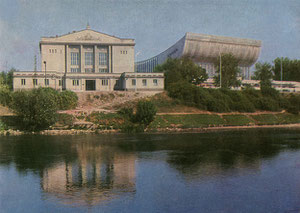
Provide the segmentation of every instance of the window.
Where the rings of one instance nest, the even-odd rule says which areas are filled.
[[[135,86],[136,84],[136,79],[132,79],[132,85]]]
[[[26,85],[26,80],[25,79],[21,79],[21,85]]]
[[[120,82],[119,80],[116,80],[116,86],[119,86]]]
[[[44,82],[45,82],[45,86],[49,86],[49,79],[45,79]]]
[[[108,84],[108,79],[103,79],[102,81],[102,85],[103,85],[107,86]]]
[[[38,79],[33,79],[33,84],[35,87],[38,83]]]
[[[80,69],[78,68],[71,68],[71,73],[80,73]]]
[[[142,80],[142,85],[145,86],[147,86],[147,80],[145,79]]]
[[[107,65],[107,53],[101,52],[99,52],[99,65]]]
[[[85,71],[85,73],[94,73],[94,70],[91,68],[86,68]]]
[[[154,86],[158,86],[158,82],[157,79],[153,79],[153,82]]]
[[[79,86],[79,80],[74,80],[72,81],[73,85],[74,86]]]
[[[85,65],[93,65],[93,52],[86,52],[85,55]]]
[[[62,80],[59,80],[59,86],[62,86]]]
[[[71,65],[79,65],[79,53],[75,52],[71,52]]]
[[[108,69],[104,68],[100,68],[99,71],[99,73],[108,73]]]

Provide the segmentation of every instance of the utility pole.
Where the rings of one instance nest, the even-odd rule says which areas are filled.
[[[43,62],[45,66],[45,81],[44,79],[45,82],[44,83],[46,87],[46,78],[47,80],[46,75],[46,61]]]
[[[222,88],[222,65],[221,56],[221,52],[219,53],[220,57],[220,88]]]
[[[282,89],[282,85],[283,75],[283,71],[282,62],[283,58],[281,56],[281,87]]]

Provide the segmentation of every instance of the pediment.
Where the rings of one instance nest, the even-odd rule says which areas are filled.
[[[133,40],[129,39],[123,39],[113,36],[112,36],[102,33],[93,30],[87,29],[85,30],[79,31],[60,36],[51,38],[44,39],[44,41],[46,40],[54,42],[59,42],[78,43],[123,43],[128,41],[133,42]]]

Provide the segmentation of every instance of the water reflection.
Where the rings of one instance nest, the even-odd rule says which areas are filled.
[[[54,137],[27,137],[25,138],[18,138],[17,142],[11,143],[8,142],[0,143],[0,148],[1,164],[8,164],[14,162],[20,172],[25,173],[31,171],[40,176],[41,180],[41,187],[44,193],[44,199],[53,199],[66,204],[87,205],[94,205],[101,202],[109,200],[125,193],[135,193],[135,163],[136,157],[134,153],[122,152],[116,147],[110,147],[92,140],[91,137],[85,137],[80,140],[75,141],[68,137],[61,139]],[[110,142],[109,138],[101,142]]]
[[[137,203],[144,199],[151,190],[161,196],[166,195],[165,200],[169,197],[175,196],[188,196],[190,192],[194,193],[196,204],[199,200],[198,191],[203,188],[194,191],[192,187],[188,188],[184,183],[192,183],[196,181],[202,183],[213,178],[220,180],[227,177],[259,173],[263,168],[264,162],[272,160],[285,151],[292,152],[300,149],[300,133],[296,131],[284,130],[252,130],[246,131],[210,133],[196,134],[174,134],[166,135],[154,134],[120,135],[62,136],[48,136],[0,137],[0,172],[3,167],[15,168],[18,173],[26,175],[31,173],[38,177],[43,201],[84,206],[93,206],[108,203],[114,199],[124,196],[129,196]],[[170,194],[162,188],[160,176],[175,188],[170,190]],[[250,179],[241,179],[241,183],[249,181]],[[261,187],[267,183],[261,180]],[[180,194],[175,194],[175,189],[179,190]],[[136,184],[136,178],[139,178],[139,184]],[[147,197],[153,201],[157,198]],[[136,171],[138,163],[140,171]],[[215,192],[205,191],[214,195]],[[166,169],[164,171],[158,170],[158,168]],[[187,202],[184,198],[181,202]],[[184,182],[183,186],[180,181]]]

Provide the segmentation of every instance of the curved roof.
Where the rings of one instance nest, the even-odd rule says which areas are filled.
[[[155,60],[160,64],[164,62],[168,57],[175,58],[179,58],[183,56],[188,56],[192,58],[196,63],[213,63],[217,57],[218,58],[220,54],[228,53],[232,53],[239,61],[240,66],[250,67],[256,62],[259,56],[261,48],[261,41],[257,40],[249,39],[220,36],[191,33],[189,31],[185,36],[178,41],[172,46],[163,52],[156,56],[146,60],[142,61],[136,63],[138,66]]]

